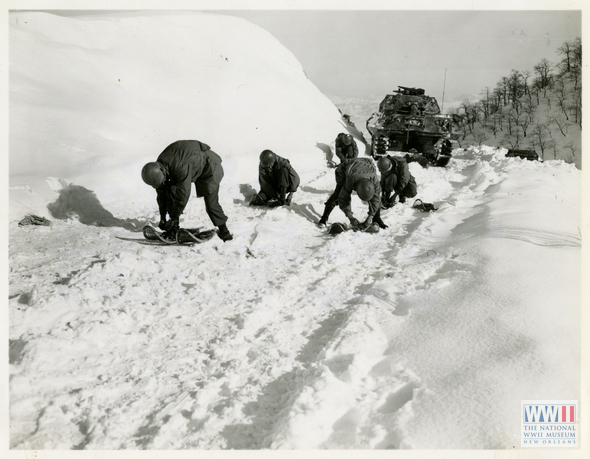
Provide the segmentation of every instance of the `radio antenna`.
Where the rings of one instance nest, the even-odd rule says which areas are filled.
[[[443,87],[442,105],[441,109],[441,113],[444,113],[444,103],[445,95],[446,81],[446,77],[447,69],[445,68],[444,80]]]

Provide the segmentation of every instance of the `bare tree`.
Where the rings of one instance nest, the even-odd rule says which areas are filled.
[[[506,134],[502,140],[502,144],[507,145],[510,149],[515,149],[519,148],[521,140],[523,139],[522,132],[518,126],[514,126],[511,131],[511,133]]]
[[[559,65],[563,72],[570,72],[572,67],[571,63],[574,52],[574,46],[573,42],[569,42],[565,41],[557,50],[558,54],[565,56],[559,64]]]
[[[534,72],[538,75],[540,87],[544,92],[544,97],[546,94],[546,89],[550,86],[551,82],[551,74],[553,66],[547,59],[542,59],[538,64],[534,66]]]
[[[478,146],[481,146],[483,142],[489,138],[487,131],[482,127],[478,126],[473,129],[472,129],[471,133]]]
[[[543,123],[536,123],[532,125],[532,131],[531,133],[532,137],[532,141],[534,145],[539,147],[541,151],[541,156],[544,160],[544,153],[547,148],[551,146],[550,131],[547,126]]]
[[[577,37],[572,43],[572,62],[571,64],[573,68],[577,68],[581,69],[582,65],[582,45],[581,38]]]
[[[529,113],[523,112],[519,114],[516,120],[517,125],[522,128],[524,137],[526,138],[527,136],[527,130],[530,124],[532,123],[533,119],[533,115]]]
[[[577,149],[574,145],[573,141],[570,141],[570,142],[564,145],[564,148],[568,149],[573,157],[575,158],[576,156]]]
[[[529,97],[529,103],[532,103],[531,98],[531,93],[528,82],[532,75],[530,70],[526,70],[522,72],[522,78],[524,93],[526,95]]]
[[[521,72],[513,69],[509,77],[508,76],[509,93],[511,102],[514,104],[518,103],[520,97],[524,94],[523,85],[523,76]]]
[[[574,119],[575,123],[579,125],[582,129],[582,102],[581,87],[579,87],[574,90],[573,102],[570,106],[570,109],[574,115]]]
[[[567,108],[569,107],[567,89],[565,84],[563,80],[559,79],[554,86],[554,93],[558,104],[567,120],[569,120],[567,113]]]
[[[560,114],[558,115],[549,117],[549,119],[550,123],[556,126],[564,137],[567,136],[568,128],[571,124]]]
[[[536,97],[536,102],[538,106],[540,103],[540,92],[542,91],[541,82],[540,78],[535,78],[531,86],[531,90],[532,94]]]
[[[527,115],[529,118],[531,123],[534,121],[536,112],[536,108],[531,101],[525,101],[523,104],[523,113]]]

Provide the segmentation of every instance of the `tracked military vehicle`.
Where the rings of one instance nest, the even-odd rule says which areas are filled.
[[[394,94],[387,95],[379,105],[379,111],[374,113],[367,121],[366,127],[371,136],[371,150],[373,157],[378,158],[385,155],[387,151],[397,151],[406,153],[406,158],[410,161],[418,161],[424,165],[446,166],[451,156],[450,139],[452,128],[452,117],[448,115],[443,115],[435,98],[425,95],[424,89],[398,86],[398,90],[393,90]]]

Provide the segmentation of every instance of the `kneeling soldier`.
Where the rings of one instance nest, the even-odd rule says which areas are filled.
[[[260,192],[254,196],[250,202],[250,205],[265,205],[274,206],[291,204],[293,194],[297,189],[300,183],[300,178],[288,160],[277,155],[270,150],[265,150],[260,154],[259,175]]]
[[[381,157],[377,164],[381,174],[382,202],[384,208],[392,207],[395,203],[396,196],[399,196],[399,203],[405,202],[406,198],[411,198],[417,195],[417,186],[414,178],[411,174],[407,163],[403,157],[388,156]],[[396,193],[390,198],[392,192]]]

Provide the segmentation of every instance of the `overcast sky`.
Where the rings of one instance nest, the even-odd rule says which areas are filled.
[[[450,2],[442,2],[439,10],[424,8],[424,1],[416,0],[415,10],[393,9],[393,5],[410,6],[398,1],[315,0],[310,3],[306,0],[245,1],[233,0],[186,1],[180,0],[142,0],[141,4],[120,0],[116,3],[88,0],[83,7],[97,11],[97,4],[109,10],[157,10],[161,12],[193,10],[241,17],[267,30],[292,52],[301,63],[308,77],[325,95],[342,97],[379,98],[400,86],[420,87],[440,101],[463,101],[465,95],[479,95],[487,86],[492,90],[503,76],[509,76],[512,69],[523,71],[530,70],[544,58],[555,64],[560,60],[557,50],[563,43],[582,36],[582,14],[580,9],[560,10],[554,8],[564,3],[546,0],[533,2],[513,1],[503,10],[473,10],[475,4],[489,9],[489,1],[457,3],[458,10],[449,9]],[[68,5],[69,13],[63,10],[58,13],[75,16],[80,13],[80,2],[47,0],[27,2],[13,1],[13,5],[53,5],[54,13],[62,5]],[[546,10],[514,9],[520,4],[542,5]],[[496,0],[494,8],[501,8],[503,4]],[[247,4],[249,9],[233,7]],[[567,5],[575,5],[576,0],[570,0]],[[349,9],[337,9],[339,5]],[[224,10],[215,9],[216,4]]]
[[[218,13],[239,16],[268,30],[294,54],[302,64],[307,75],[321,91],[328,95],[365,97],[389,92],[399,85],[425,88],[427,93],[441,100],[444,87],[446,100],[455,100],[465,94],[479,94],[486,86],[493,89],[501,77],[509,75],[512,69],[532,71],[534,66],[544,58],[557,63],[560,58],[556,51],[563,43],[581,36],[581,11],[404,11],[398,10],[366,11],[310,11],[272,10],[267,11],[223,11]]]

